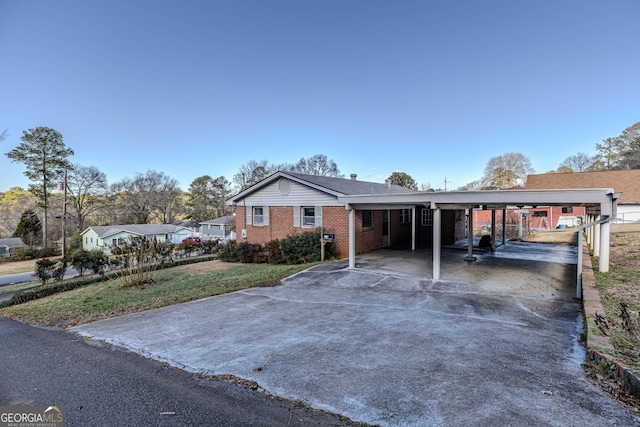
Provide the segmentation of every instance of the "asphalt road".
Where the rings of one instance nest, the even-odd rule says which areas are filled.
[[[351,425],[339,416],[311,409],[300,404],[270,397],[260,392],[251,391],[244,387],[219,380],[203,379],[175,368],[93,341],[87,341],[73,334],[59,330],[38,328],[0,317],[0,405],[56,405],[64,407],[65,426],[129,425],[146,426],[307,426]]]
[[[14,284],[23,283],[33,281],[38,279],[33,275],[33,271],[28,273],[21,273],[17,274],[0,276],[0,286]],[[77,274],[77,270],[71,268],[67,268],[65,276],[72,276]]]

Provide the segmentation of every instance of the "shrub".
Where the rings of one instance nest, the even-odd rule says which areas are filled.
[[[47,284],[48,280],[53,277],[54,272],[56,265],[56,261],[51,260],[47,258],[43,258],[36,261],[36,265],[34,274],[41,282],[43,286]]]
[[[321,250],[320,231],[316,230],[289,236],[283,239],[275,239],[263,245],[243,242],[238,244],[232,241],[219,245],[216,252],[218,259],[228,262],[259,263],[284,264],[299,264],[319,261],[321,258]],[[331,244],[325,245],[325,257],[331,257]]]

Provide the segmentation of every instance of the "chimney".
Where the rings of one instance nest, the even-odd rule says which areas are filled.
[[[351,180],[355,181],[357,177],[357,174],[352,173],[351,175],[350,173],[350,176]]]

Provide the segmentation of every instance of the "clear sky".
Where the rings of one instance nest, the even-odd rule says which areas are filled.
[[[71,162],[96,166],[106,173],[110,183],[149,169],[159,170],[177,179],[184,190],[200,175],[233,177],[243,162],[265,159],[273,163],[293,162],[320,153],[335,161],[343,174],[357,173],[359,179],[382,182],[393,171],[405,171],[421,184],[428,182],[437,187],[456,188],[481,177],[490,157],[517,151],[529,157],[538,174],[556,168],[567,157],[580,151],[595,154],[595,144],[640,120],[640,0],[445,1],[307,0],[170,1],[0,0],[0,131],[7,129],[10,135],[0,146],[0,192],[14,186],[28,187],[23,164],[11,163],[4,154],[19,144],[22,131],[39,126],[53,127],[63,135],[65,144],[76,151]]]

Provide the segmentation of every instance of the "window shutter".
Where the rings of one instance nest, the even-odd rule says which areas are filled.
[[[253,207],[250,206],[246,206],[245,209],[246,224],[248,225],[252,225],[252,215]]]
[[[315,215],[315,227],[322,227],[322,206],[316,206],[314,207]]]
[[[269,215],[270,207],[268,206],[263,206],[263,216],[264,220],[263,225],[269,225]]]
[[[299,228],[301,225],[301,207],[299,206],[293,206],[293,213],[294,221],[293,226]]]

